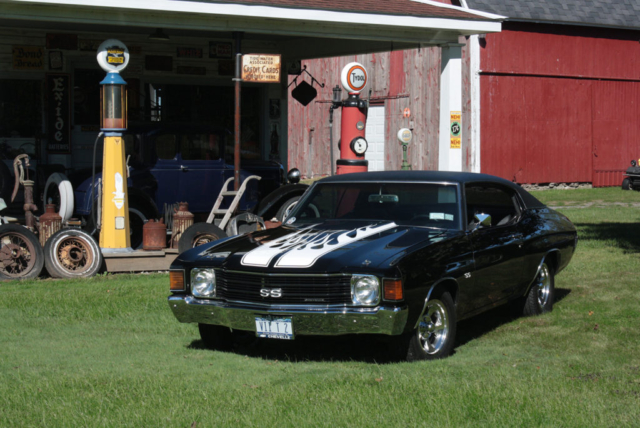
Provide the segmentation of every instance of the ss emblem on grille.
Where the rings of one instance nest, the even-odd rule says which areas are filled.
[[[280,288],[275,288],[271,289],[267,288],[262,288],[261,290],[260,288],[260,293],[261,297],[265,297],[280,298],[282,295],[282,289]]]

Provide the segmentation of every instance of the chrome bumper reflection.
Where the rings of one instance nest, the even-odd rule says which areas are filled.
[[[304,306],[268,308],[246,304],[242,306],[219,301],[196,299],[191,296],[170,296],[168,300],[169,306],[178,320],[185,323],[200,323],[226,326],[236,330],[255,331],[255,316],[276,315],[288,315],[292,317],[294,331],[294,335],[317,335],[372,334],[398,335],[403,331],[407,320],[408,312],[407,307],[343,308],[326,308],[310,306]]]

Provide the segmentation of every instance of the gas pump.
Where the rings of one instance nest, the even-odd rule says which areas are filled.
[[[97,58],[99,65],[108,73],[101,83],[101,130],[104,134],[104,139],[101,204],[101,226],[99,243],[103,252],[131,252],[128,215],[127,176],[125,157],[125,146],[122,132],[127,129],[126,83],[119,73],[126,68],[129,61],[129,51],[123,43],[114,39],[110,39],[103,42],[98,49]]]
[[[367,73],[364,67],[355,61],[346,65],[341,72],[341,82],[348,94],[348,98],[341,103],[342,107],[340,151],[340,159],[336,160],[337,174],[343,174],[368,171],[368,161],[363,158],[369,145],[365,138],[365,128],[368,106],[365,100],[360,99],[359,94],[367,84]]]

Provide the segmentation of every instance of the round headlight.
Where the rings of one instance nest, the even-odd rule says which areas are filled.
[[[296,184],[300,181],[301,177],[301,175],[300,171],[296,168],[292,168],[287,174],[287,178],[290,184]]]
[[[353,275],[351,281],[351,286],[352,302],[357,305],[366,305],[371,306],[376,304],[379,302],[380,290],[380,284],[377,277],[370,275]]]
[[[215,273],[214,269],[208,269],[196,268],[191,270],[191,290],[193,295],[197,297],[215,297],[216,292]]]

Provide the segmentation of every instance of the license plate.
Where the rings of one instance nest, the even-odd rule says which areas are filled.
[[[256,337],[264,338],[291,340],[293,339],[293,325],[291,317],[255,317],[256,327]]]

